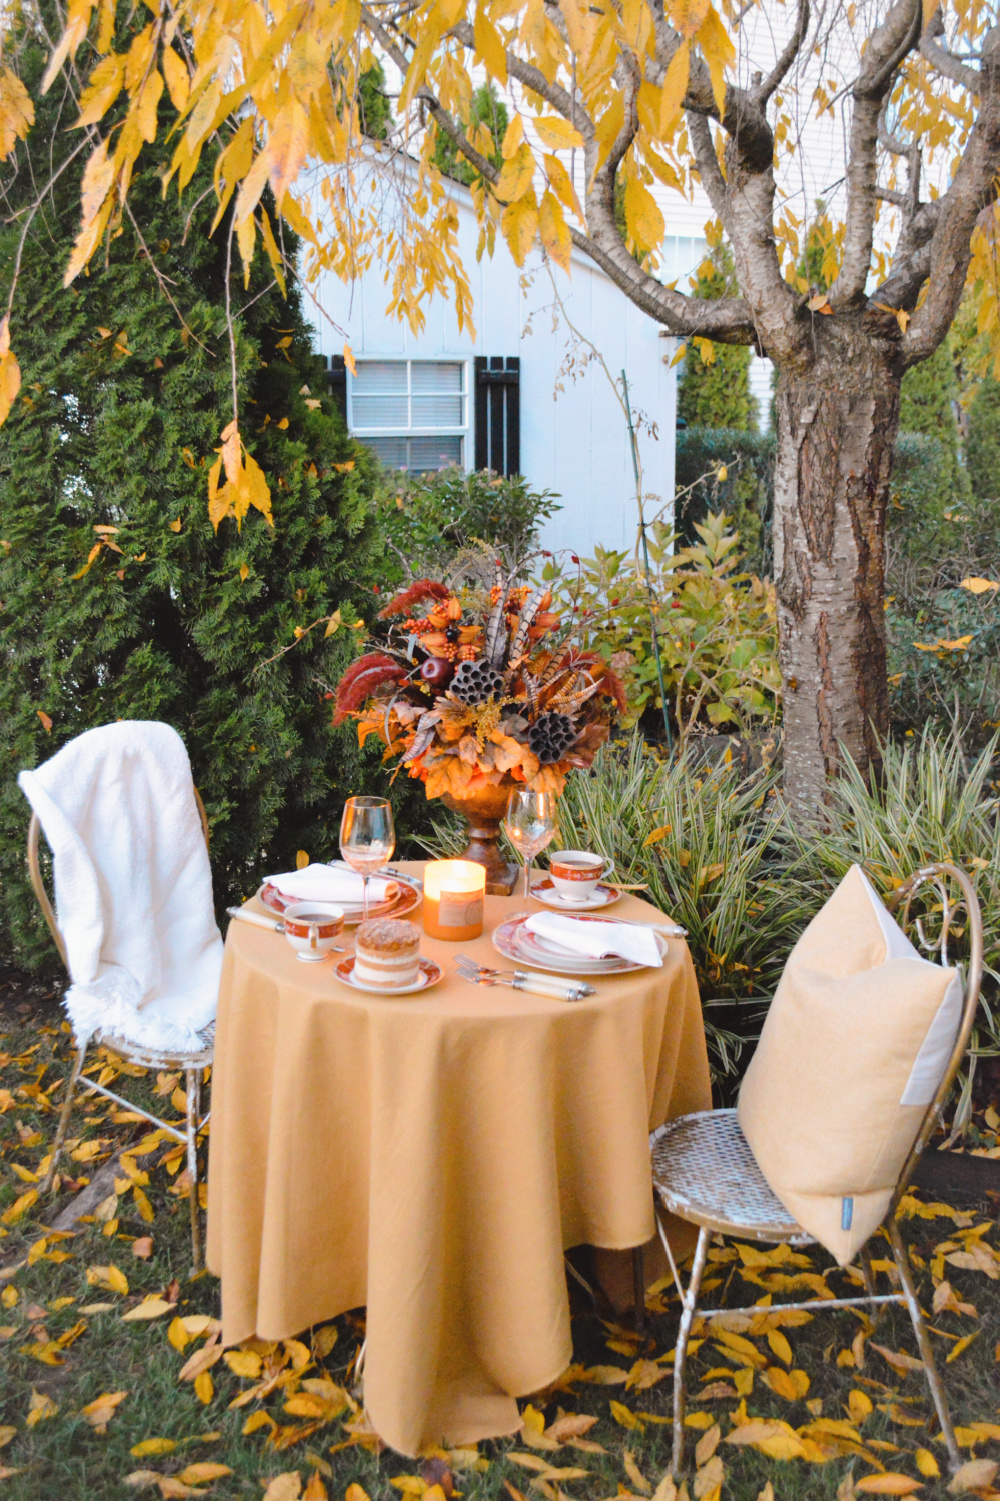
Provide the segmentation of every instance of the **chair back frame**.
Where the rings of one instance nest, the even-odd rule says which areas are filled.
[[[966,1053],[974,1025],[978,1005],[983,966],[984,942],[981,910],[972,882],[965,872],[950,862],[938,862],[918,869],[895,890],[886,905],[891,913],[903,908],[896,918],[901,928],[906,929],[911,903],[922,887],[933,886],[941,902],[941,929],[938,939],[927,941],[921,917],[914,924],[921,947],[928,953],[938,951],[941,965],[948,965],[948,941],[956,915],[964,909],[969,929],[969,958],[961,1024],[946,1068],[900,1173],[887,1216],[891,1217],[912,1178],[915,1167],[929,1140],[937,1120],[943,1119],[943,1111]],[[950,903],[946,882],[949,877],[957,884],[962,894],[960,901]]]

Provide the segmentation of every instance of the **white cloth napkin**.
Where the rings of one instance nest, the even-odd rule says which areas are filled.
[[[363,877],[343,863],[336,862],[331,864],[313,863],[298,870],[267,876],[265,880],[277,889],[286,898],[303,901],[324,901],[335,903],[361,904],[363,900]],[[381,902],[398,891],[398,882],[387,878],[374,876],[369,881],[369,902]]]
[[[184,743],[174,728],[159,722],[121,721],[82,733],[36,769],[21,771],[18,782],[37,814],[52,852],[57,918],[66,946],[71,982],[64,1004],[78,1042],[102,1029],[149,1048],[195,1050],[205,1047],[199,1033],[215,1016],[223,946],[214,915],[211,871]]]
[[[661,967],[662,960],[656,936],[652,929],[643,926],[611,921],[589,921],[552,912],[533,914],[524,925],[526,930],[584,956],[595,958],[616,955],[645,966]]]

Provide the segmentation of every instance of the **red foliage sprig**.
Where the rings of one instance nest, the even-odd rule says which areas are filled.
[[[412,613],[412,608],[416,605],[430,599],[441,601],[449,599],[450,592],[444,584],[425,578],[414,583],[391,600],[379,613],[378,619],[386,619],[395,615]]]
[[[361,657],[347,670],[337,686],[335,698],[334,726],[340,725],[349,714],[360,708],[371,694],[383,683],[391,681],[402,682],[408,676],[404,667],[386,653],[374,652]]]

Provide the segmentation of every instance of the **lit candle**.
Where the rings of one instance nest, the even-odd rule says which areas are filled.
[[[425,933],[432,937],[454,941],[464,941],[478,937],[482,933],[484,912],[485,868],[476,862],[451,860],[426,863],[424,875],[423,925]]]

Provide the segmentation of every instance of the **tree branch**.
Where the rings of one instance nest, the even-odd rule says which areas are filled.
[[[884,20],[870,38],[852,94],[854,102],[846,179],[847,201],[845,220],[844,252],[839,273],[829,291],[829,300],[835,309],[861,304],[870,271],[877,205],[876,182],[878,132],[884,101],[891,89],[899,63],[918,41],[922,17],[922,0],[895,0]]]
[[[759,107],[763,107],[783,81],[795,60],[805,39],[810,19],[810,11],[809,0],[799,0],[796,26],[792,36],[786,45],[774,68],[765,80],[752,91],[754,99]]]
[[[994,202],[998,194],[997,163],[1000,158],[1000,25],[996,25],[986,34],[981,53],[982,67],[977,77],[981,106],[958,167],[946,193],[937,202],[938,213],[929,248],[928,289],[924,303],[916,310],[904,336],[902,346],[904,365],[908,368],[931,355],[944,337],[953,320],[961,298],[971,257],[971,236],[980,212]]]
[[[944,23],[939,10],[937,10],[920,40],[920,51],[923,57],[940,73],[962,87],[978,94],[980,89],[981,75],[978,71],[968,67],[945,49],[937,45],[935,37],[943,35],[945,30]]]

